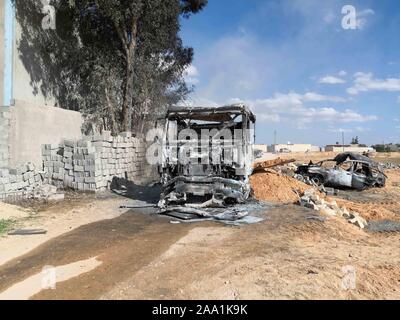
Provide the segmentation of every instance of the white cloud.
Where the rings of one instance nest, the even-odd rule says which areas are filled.
[[[369,8],[370,9],[367,9],[360,11],[357,12],[357,29],[363,30],[366,26],[367,25],[367,21],[366,17],[370,16],[375,15],[375,11]]]
[[[376,91],[388,91],[393,92],[400,91],[400,78],[375,79],[372,73],[367,73],[359,72],[354,75],[355,78],[353,86],[347,89],[347,92],[352,95],[356,95],[361,92]]]
[[[364,132],[368,132],[372,130],[369,128],[363,127],[359,127],[359,126],[354,129],[358,132],[362,132],[360,133]]]
[[[327,75],[323,77],[318,80],[318,83],[323,84],[342,84],[346,83],[346,80],[342,79],[347,75],[347,72],[343,70],[342,70],[336,75]]]
[[[340,133],[354,133],[354,132],[358,133],[362,133],[371,131],[371,129],[369,128],[357,126],[358,127],[350,128],[329,128],[328,130],[329,132]]]
[[[328,132],[339,133],[351,133],[355,131],[353,129],[343,128],[330,128],[329,127]]]
[[[184,106],[191,107],[219,107],[222,105],[221,104],[215,101],[209,99],[203,98],[196,96],[192,97],[189,97],[185,100],[180,103]]]
[[[281,118],[279,114],[259,114],[258,116],[258,120],[262,122],[277,123],[281,122]]]
[[[199,83],[198,77],[199,75],[198,69],[193,65],[189,65],[184,72],[185,81],[189,84],[190,84],[194,85]]]
[[[346,81],[338,77],[328,75],[324,77],[319,79],[318,82],[318,83],[325,84],[341,84],[346,83]]]
[[[305,94],[304,94],[301,99],[305,102],[319,102],[326,101],[339,103],[346,102],[346,99],[336,96],[329,96],[318,94],[313,92],[309,92]]]
[[[199,73],[197,69],[194,65],[191,65],[187,67],[185,71],[188,76],[195,77],[199,75]]]
[[[290,61],[284,64],[278,63],[285,59],[287,52],[277,46],[270,46],[266,43],[262,42],[257,36],[249,32],[245,35],[241,32],[235,34],[222,37],[202,51],[197,51],[196,60],[201,65],[198,65],[201,71],[202,77],[207,78],[207,82],[202,82],[198,92],[200,96],[225,101],[229,99],[235,92],[239,92],[244,95],[248,95],[263,89],[270,84],[274,83],[290,70],[292,70]]]
[[[275,122],[290,121],[296,124],[299,129],[307,128],[307,125],[314,123],[319,123],[323,122],[335,124],[336,123],[363,123],[379,119],[374,115],[362,115],[351,109],[346,109],[341,111],[331,107],[309,107],[304,104],[314,102],[342,102],[347,101],[340,97],[330,96],[326,96],[311,92],[303,94],[299,94],[295,92],[291,92],[287,94],[276,93],[272,98],[250,100],[230,99],[229,103],[237,103],[242,102],[248,105],[256,114],[259,120],[263,122]]]

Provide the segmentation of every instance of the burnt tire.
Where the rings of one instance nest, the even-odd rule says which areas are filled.
[[[385,186],[386,182],[386,178],[382,177],[378,177],[380,178],[377,178],[375,185],[375,186],[379,188],[383,188]]]
[[[323,176],[319,175],[315,175],[310,178],[312,182],[316,184],[318,186],[320,186],[324,184],[325,182],[325,180]]]

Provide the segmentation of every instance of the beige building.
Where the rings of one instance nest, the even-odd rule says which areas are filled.
[[[368,153],[375,152],[376,150],[370,147],[366,147],[357,145],[328,145],[325,147],[325,151],[328,152],[333,152],[338,153],[345,152],[364,153]]]
[[[21,26],[16,18],[15,8],[12,3],[12,0],[0,0],[0,106],[9,106],[18,103],[18,101],[23,101],[32,104],[54,106],[55,102],[54,98],[45,98],[40,91],[32,86],[31,76],[26,69],[35,72],[35,66],[33,61],[29,57],[34,55],[31,48],[20,45],[23,38],[22,30]]]
[[[34,55],[33,49],[21,45],[23,38],[22,29],[16,17],[15,10],[11,0],[0,0],[0,168],[22,164],[28,162],[34,162],[37,166],[41,166],[41,144],[58,144],[63,138],[72,139],[77,139],[81,137],[81,130],[82,118],[81,113],[54,107],[55,103],[54,99],[44,97],[41,92],[32,86],[30,72],[35,72],[35,63],[30,57]],[[37,81],[39,76],[36,75]]]
[[[269,152],[268,151],[268,146],[264,144],[255,144],[253,147],[254,150],[259,150],[265,153]]]
[[[320,147],[311,145],[312,144],[292,144],[288,143],[290,144],[276,144],[268,146],[268,152],[277,153],[296,153],[315,152],[319,152],[321,151]]]

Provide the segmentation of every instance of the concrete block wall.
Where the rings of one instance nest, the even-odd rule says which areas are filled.
[[[150,168],[146,163],[146,149],[144,140],[133,137],[129,132],[120,134],[119,136],[113,137],[110,132],[103,132],[105,133],[87,137],[77,140],[64,140],[60,145],[55,145],[47,144],[42,146],[43,162],[43,166],[48,178],[48,182],[60,188],[68,188],[81,191],[91,191],[95,192],[108,190],[114,177],[123,178],[138,184],[142,184],[155,181],[159,178],[155,174],[155,168]]]
[[[11,115],[10,108],[8,107],[0,107],[0,168],[3,168],[8,167],[10,160],[10,137],[11,119]]]
[[[40,105],[35,105],[19,100],[15,100],[14,106],[10,107],[11,113],[10,148],[10,157],[9,166],[13,167],[30,162],[34,163],[38,168],[42,166],[42,153],[41,146],[44,144],[58,144],[64,139],[82,139],[81,127],[83,122],[82,115],[78,112]]]

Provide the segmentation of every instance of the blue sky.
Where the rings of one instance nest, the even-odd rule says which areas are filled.
[[[196,86],[189,103],[202,106],[221,105],[233,102],[243,102],[249,105],[258,117],[257,131],[258,143],[273,143],[273,130],[278,130],[278,143],[311,143],[319,145],[331,144],[341,140],[341,131],[345,132],[347,143],[354,136],[359,136],[362,143],[372,144],[386,142],[400,142],[400,0],[346,0],[209,0],[209,4],[203,12],[183,21],[181,33],[185,44],[195,48],[195,56],[192,67],[188,69],[187,80]],[[357,30],[345,30],[342,26],[342,9],[344,5],[353,5],[357,13]]]

